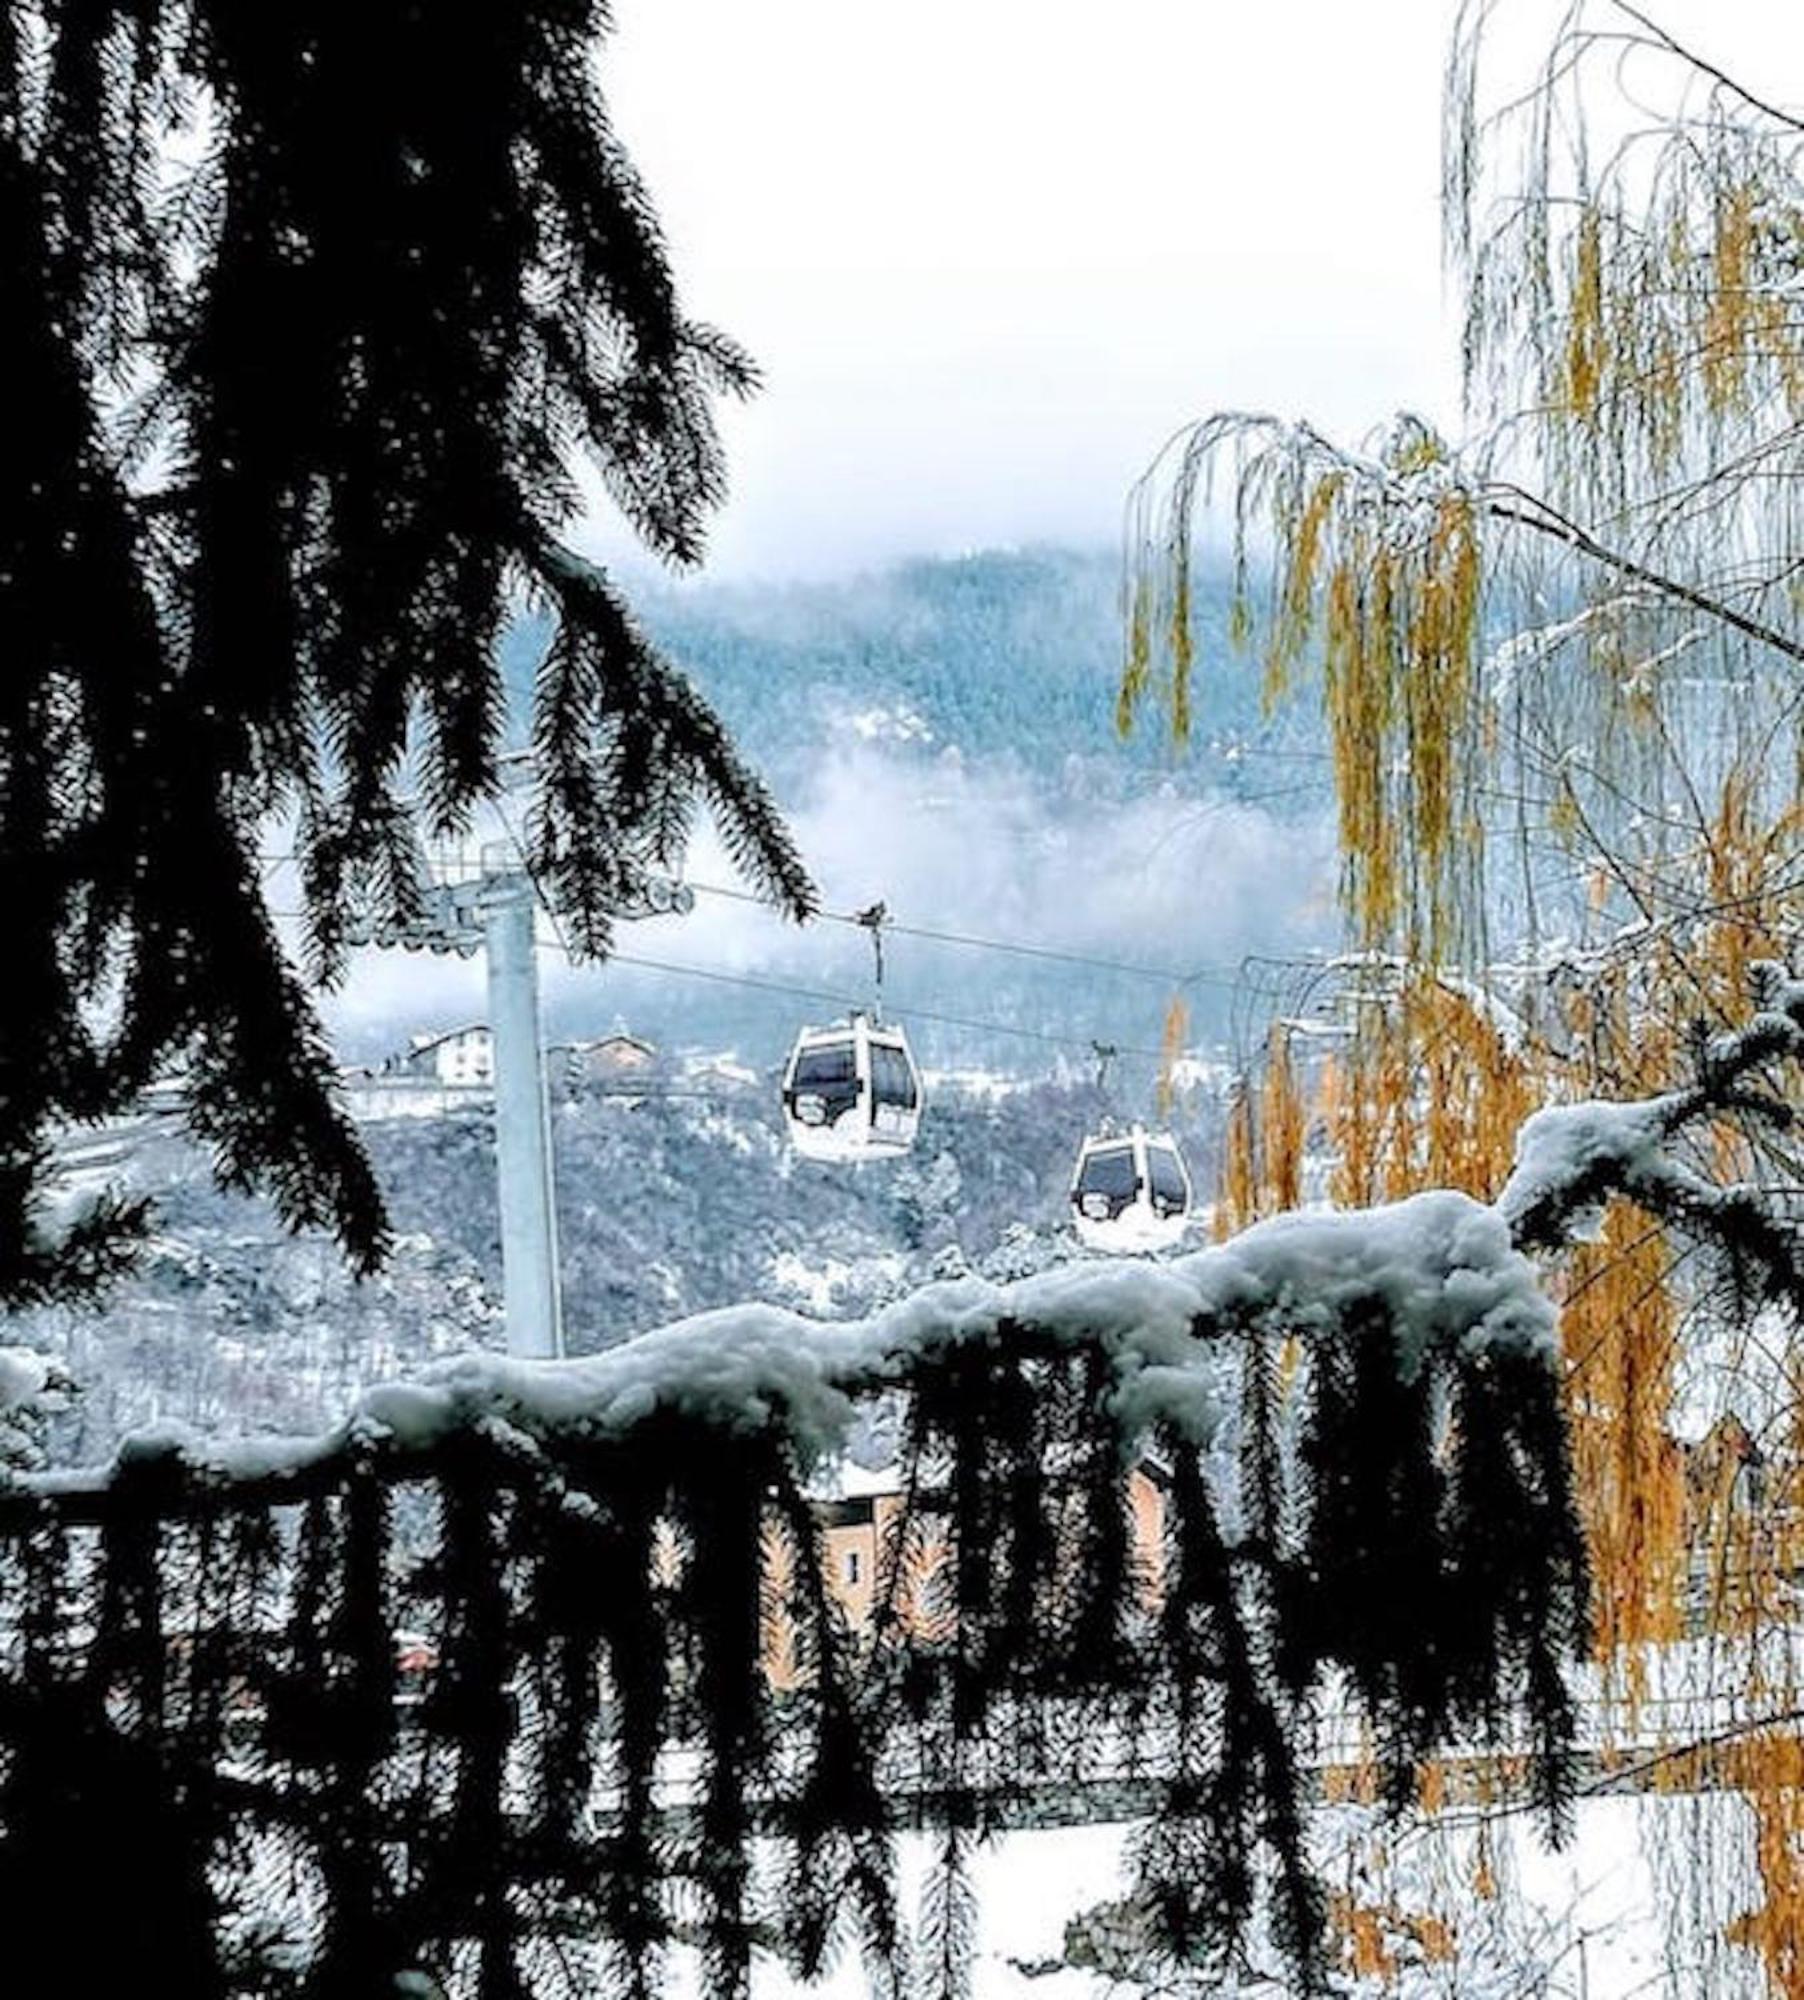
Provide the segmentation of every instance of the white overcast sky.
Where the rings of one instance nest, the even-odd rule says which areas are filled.
[[[690,310],[734,332],[766,369],[766,392],[728,424],[735,493],[716,531],[709,575],[784,577],[838,575],[907,555],[1045,540],[1111,544],[1129,485],[1179,423],[1220,407],[1266,408],[1357,437],[1404,405],[1454,420],[1456,327],[1441,274],[1438,202],[1441,74],[1454,0],[908,0],[620,0],[602,71],[617,127],[644,172],[666,227]],[[803,829],[833,901],[869,899],[872,824],[893,821],[881,881],[912,909],[907,882],[964,873],[862,770]],[[1783,0],[1654,0],[1667,22],[1780,98],[1804,101],[1804,9]],[[389,956],[366,966],[333,1008],[340,1025],[388,1016],[435,990],[447,1011],[480,1008],[480,970]],[[1532,60],[1554,0],[1499,0],[1515,53]],[[707,948],[737,964],[768,948],[748,932],[721,943],[718,909]],[[632,562],[632,543],[597,522],[591,534],[611,560]],[[980,798],[952,832],[1004,811]],[[1067,907],[1058,921],[1084,938],[1085,911]],[[852,827],[851,858],[833,843]]]
[[[1449,0],[908,0],[619,0],[602,73],[616,124],[651,185],[690,309],[735,334],[765,368],[765,392],[728,426],[735,494],[713,537],[712,571],[798,576],[845,571],[895,555],[1043,539],[1112,542],[1127,485],[1181,420],[1224,405],[1270,408],[1361,432],[1401,404],[1443,409],[1454,386],[1438,252],[1438,109]]]
[[[1268,409],[1359,436],[1403,405],[1453,419],[1456,331],[1440,264],[1438,201],[1441,77],[1454,0],[629,0],[619,0],[602,73],[617,127],[644,171],[665,224],[690,309],[738,336],[766,370],[763,396],[728,421],[735,494],[713,537],[711,573],[799,577],[844,572],[899,556],[1043,539],[1112,542],[1128,485],[1182,420],[1223,406]],[[1791,0],[1649,0],[1666,22],[1794,98],[1798,41]],[[1505,30],[1536,46],[1549,0],[1504,0]]]

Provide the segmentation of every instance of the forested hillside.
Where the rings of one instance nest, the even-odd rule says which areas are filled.
[[[918,1153],[905,1160],[833,1168],[794,1159],[782,1136],[774,1086],[663,1065],[632,1094],[574,1093],[553,1106],[564,1302],[570,1350],[592,1352],[684,1314],[759,1297],[832,1318],[869,1309],[932,1276],[968,1266],[1007,1277],[1078,1252],[1064,1226],[1066,1189],[1077,1138],[1104,1108],[1092,1086],[1045,1081],[936,1091]],[[362,1127],[397,1227],[396,1255],[385,1271],[358,1283],[324,1237],[284,1234],[265,1205],[218,1190],[199,1151],[174,1137],[149,1141],[127,1163],[129,1187],[157,1197],[159,1230],[141,1270],[111,1295],[104,1316],[66,1306],[16,1316],[11,1336],[59,1354],[83,1388],[55,1443],[60,1456],[86,1462],[106,1455],[125,1429],[174,1421],[214,1431],[309,1430],[333,1421],[360,1387],[468,1347],[501,1345],[501,1284],[492,1121],[485,1103],[432,1118],[395,1117]],[[1188,1092],[1176,1119],[1201,1187],[1209,1185],[1220,1115],[1214,1096]]]
[[[693,678],[775,789],[830,910],[884,901],[897,923],[1174,972],[1171,982],[1114,976],[1105,968],[898,937],[890,955],[894,997],[934,1063],[1017,1068],[1048,1053],[980,1026],[995,1019],[1060,1041],[1081,1061],[1092,1038],[1156,1049],[1164,1008],[1181,981],[1197,1039],[1228,1033],[1239,962],[1248,951],[1304,951],[1328,941],[1332,880],[1320,716],[1306,704],[1263,715],[1260,659],[1229,645],[1226,576],[1205,574],[1198,592],[1198,727],[1186,746],[1147,726],[1122,739],[1114,726],[1121,667],[1120,562],[1115,552],[1036,548],[912,562],[847,581],[801,585],[656,583],[634,591],[639,614],[660,645]],[[827,923],[798,930],[703,896],[694,918],[627,930],[621,952],[698,965],[703,976],[656,975],[627,963],[547,990],[553,1037],[599,1033],[619,1016],[657,1041],[737,1045],[751,1061],[775,1061],[808,1003],[721,976],[862,996],[870,967],[865,940]],[[509,636],[507,678],[521,716],[548,628],[527,618]],[[690,873],[704,884],[732,879],[726,861],[702,850]],[[451,1025],[450,1004],[425,1023]],[[367,1036],[345,1052],[372,1054]]]
[[[1252,775],[1244,750],[1309,747],[1317,732],[1314,720],[1292,712],[1275,724],[1261,716],[1259,664],[1227,646],[1228,588],[1225,576],[1207,576],[1199,585],[1195,619],[1210,682],[1205,721],[1191,750],[1178,754],[1152,730],[1121,740],[1113,726],[1122,642],[1120,559],[1115,553],[1042,547],[909,561],[883,572],[828,583],[654,585],[635,594],[639,614],[654,638],[691,674],[751,757],[780,783],[801,773],[837,727],[880,711],[892,731],[985,760],[1012,759],[1056,779],[1072,760],[1098,760],[1084,775],[1091,786],[1128,791],[1180,763],[1200,785],[1229,792],[1263,789],[1271,778]],[[525,618],[509,637],[507,669],[517,700],[527,689],[548,628]]]

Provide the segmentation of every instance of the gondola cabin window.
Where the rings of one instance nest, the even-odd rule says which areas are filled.
[[[1094,1152],[1085,1165],[1080,1178],[1080,1211],[1093,1219],[1112,1218],[1134,1199],[1139,1188],[1132,1147],[1126,1144]]]
[[[791,1145],[800,1157],[843,1163],[901,1153],[913,1146],[922,1110],[922,1081],[903,1031],[856,1013],[849,1021],[824,1028],[803,1028],[791,1053],[781,1096]]]
[[[1152,1201],[1156,1212],[1163,1216],[1183,1215],[1188,1210],[1191,1192],[1187,1176],[1174,1147],[1160,1144],[1149,1144],[1147,1154]]]
[[[1168,1247],[1181,1239],[1190,1215],[1192,1187],[1176,1143],[1168,1134],[1150,1136],[1137,1124],[1126,1134],[1105,1131],[1088,1137],[1080,1146],[1070,1191],[1073,1227],[1082,1242],[1098,1251],[1137,1253]]]

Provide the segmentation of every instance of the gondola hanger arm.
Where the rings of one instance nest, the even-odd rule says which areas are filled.
[[[854,913],[854,922],[870,931],[875,961],[875,997],[874,1018],[880,1024],[882,1020],[882,993],[884,977],[883,927],[889,919],[885,900],[880,899]]]

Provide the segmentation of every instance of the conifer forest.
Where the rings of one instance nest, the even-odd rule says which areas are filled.
[[[1804,2000],[1804,26],[1766,0],[1300,0],[1244,12],[1167,0],[926,0],[906,13],[728,0],[0,0],[0,936],[0,1993],[288,2000]]]

